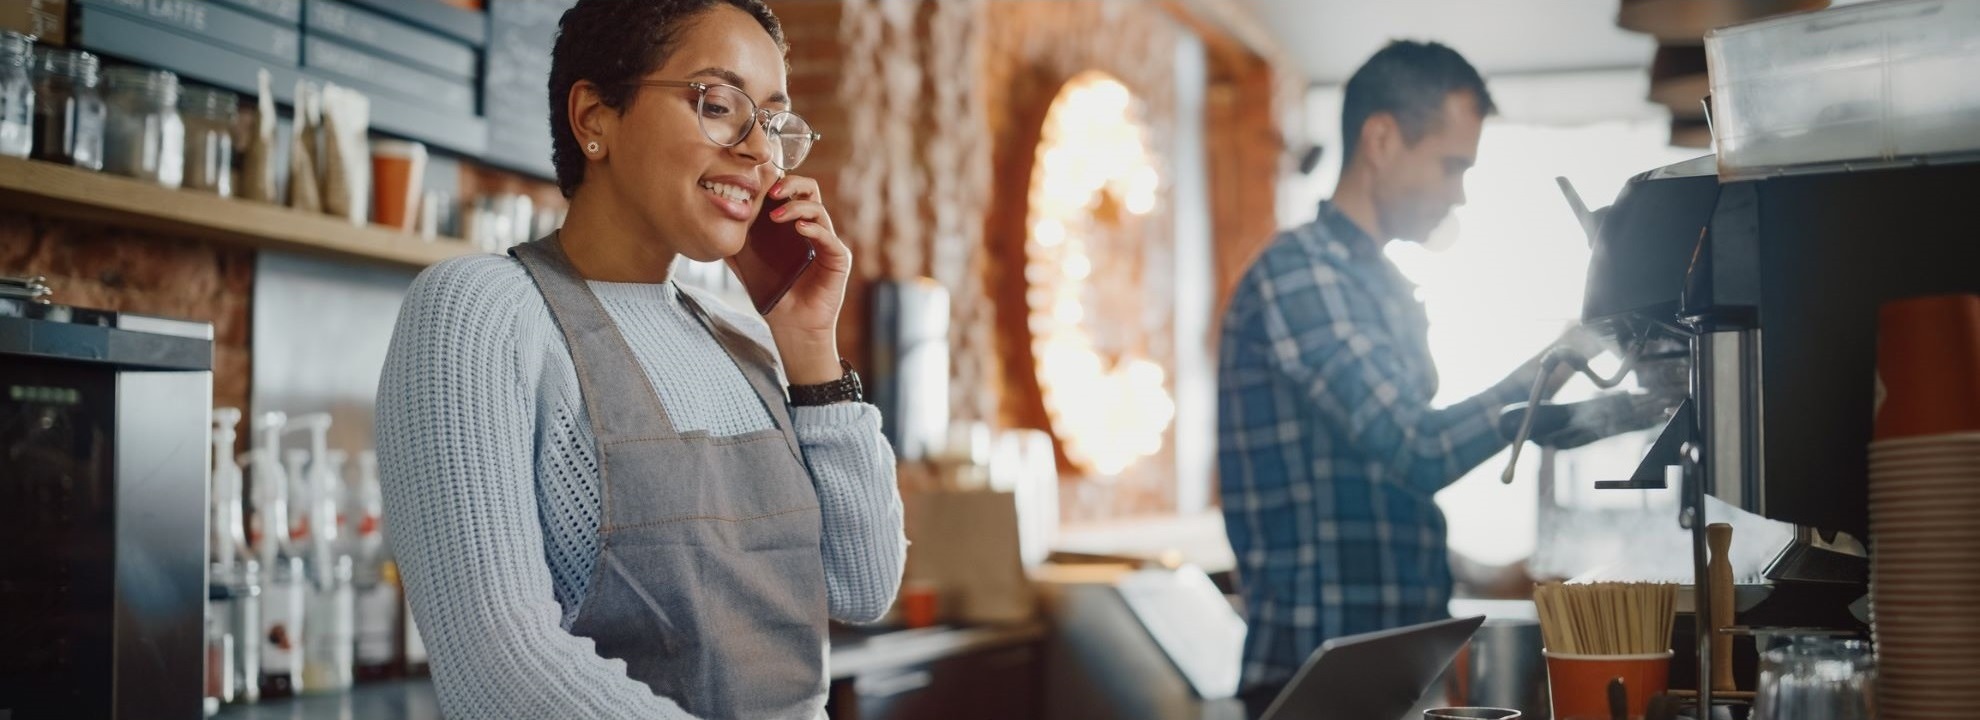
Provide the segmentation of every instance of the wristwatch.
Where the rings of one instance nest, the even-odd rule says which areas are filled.
[[[840,379],[821,384],[811,385],[793,385],[788,388],[791,405],[796,406],[821,406],[847,402],[863,402],[863,390],[860,377],[850,364],[842,358],[839,362],[845,373]]]

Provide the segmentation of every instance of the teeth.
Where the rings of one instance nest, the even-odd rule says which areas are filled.
[[[752,193],[733,185],[703,181],[700,186],[726,199],[741,203],[748,203],[752,198]]]

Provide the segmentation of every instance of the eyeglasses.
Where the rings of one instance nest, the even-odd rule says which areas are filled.
[[[731,85],[684,81],[640,81],[632,84],[637,86],[682,87],[697,90],[696,111],[699,126],[707,139],[722,147],[734,147],[745,141],[754,127],[761,125],[770,141],[771,161],[784,172],[794,170],[806,159],[814,143],[822,138],[802,117],[787,111],[775,111],[759,107],[745,92]]]

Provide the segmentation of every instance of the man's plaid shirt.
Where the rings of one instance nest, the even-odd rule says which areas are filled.
[[[1432,495],[1508,445],[1493,421],[1503,405],[1522,400],[1528,388],[1512,379],[1443,410],[1430,407],[1439,382],[1427,343],[1428,321],[1411,285],[1379,251],[1379,246],[1330,203],[1322,203],[1316,221],[1281,234],[1241,279],[1225,315],[1220,346],[1218,452],[1222,503],[1249,625],[1243,673],[1245,687],[1283,683],[1326,639],[1445,618],[1452,588],[1444,520]]]

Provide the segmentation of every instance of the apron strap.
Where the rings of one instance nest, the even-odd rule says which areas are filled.
[[[555,232],[543,238],[513,247],[508,251],[522,263],[545,299],[571,353],[587,414],[595,437],[602,443],[625,437],[675,437],[679,434],[645,371],[639,365],[622,333],[571,263],[559,243],[559,234]]]
[[[712,333],[749,381],[785,439],[794,457],[804,466],[804,459],[795,433],[793,420],[783,382],[777,372],[780,364],[774,353],[751,336],[739,326],[718,314],[708,312],[693,294],[682,288],[678,294],[685,304]]]

